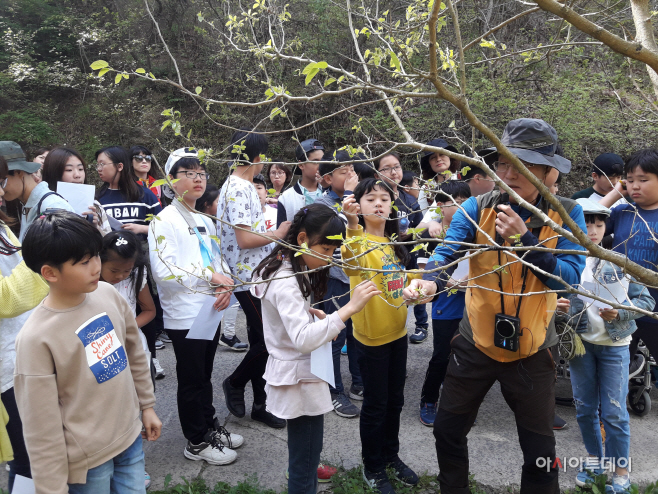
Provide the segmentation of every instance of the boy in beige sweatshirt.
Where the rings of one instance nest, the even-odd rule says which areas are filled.
[[[153,409],[155,398],[146,355],[143,350],[134,316],[128,304],[112,286],[99,281],[101,265],[99,256],[102,238],[93,225],[73,213],[58,211],[39,217],[28,230],[23,245],[23,256],[27,266],[44,277],[51,291],[25,323],[16,340],[15,392],[37,494],[82,493],[105,494],[144,493],[144,457],[140,432],[144,424],[144,437],[153,442],[159,437],[162,425]]]

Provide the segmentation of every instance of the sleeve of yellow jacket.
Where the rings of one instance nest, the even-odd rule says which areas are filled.
[[[48,293],[49,287],[42,277],[30,270],[22,260],[12,271],[9,276],[0,277],[0,314],[0,318],[13,318],[37,306],[45,297]],[[20,244],[9,228],[5,225],[0,225],[0,228],[4,228],[10,242],[14,245],[19,246]],[[17,252],[14,256],[21,256]]]
[[[345,266],[343,269],[347,276],[360,276],[360,271],[359,269],[362,263],[358,262],[364,257],[359,255],[363,252],[360,242],[355,242],[350,244],[348,249],[344,244],[341,248],[342,259]],[[353,229],[347,228],[346,233],[346,239],[356,237],[364,237],[365,233],[362,226],[360,224],[357,229]]]

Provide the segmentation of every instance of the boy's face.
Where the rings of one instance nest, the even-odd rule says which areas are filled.
[[[609,193],[613,189],[620,179],[621,177],[617,175],[613,176],[599,175],[595,172],[592,172],[592,178],[596,189],[604,194]]]
[[[646,209],[653,209],[658,208],[658,174],[644,172],[640,167],[636,167],[633,171],[627,174],[626,185],[627,191],[630,197],[631,201],[633,201],[639,206]]]
[[[474,177],[467,182],[471,191],[471,195],[476,197],[492,191],[495,186],[495,182],[491,179],[487,177],[482,176],[478,174],[473,176]]]
[[[189,169],[181,168],[176,172],[175,176],[170,175],[170,179],[179,180],[172,185],[178,194],[183,195],[187,199],[197,200],[204,194],[208,180],[205,177],[206,172],[205,168],[200,167],[195,169]],[[189,173],[190,175],[194,174],[194,178],[190,178],[186,175]]]
[[[315,180],[318,174],[319,164],[324,154],[323,150],[314,150],[307,154],[308,162],[300,164],[299,167],[302,172],[302,177],[308,180]]]
[[[254,183],[254,185],[257,191],[261,204],[261,206],[264,206],[266,202],[267,196],[267,191],[266,187],[259,183]]]
[[[586,224],[588,236],[589,238],[594,244],[599,245],[603,238],[605,234],[606,227],[606,223],[600,219],[596,219],[593,223],[587,222]]]
[[[354,176],[355,174],[352,163],[341,167],[328,174],[323,177],[328,186],[331,186],[333,191],[340,196],[345,190],[345,183],[349,177]]]
[[[46,265],[42,266],[42,274],[46,280],[50,283],[51,288],[56,287],[58,291],[70,294],[81,294],[93,292],[97,289],[101,271],[101,263],[100,256],[91,256],[87,255],[81,260],[74,264],[72,260],[67,261],[58,268]]]
[[[447,228],[450,224],[454,215],[458,209],[458,205],[461,205],[467,199],[461,198],[456,198],[456,203],[452,201],[446,202],[445,203],[437,202],[437,206],[441,207],[442,220],[442,224]]]
[[[419,186],[418,180],[415,176],[414,178],[411,186],[407,186],[403,187],[404,191],[409,194],[413,196],[416,199],[418,199],[420,191]]]

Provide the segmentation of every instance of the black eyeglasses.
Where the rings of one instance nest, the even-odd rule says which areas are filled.
[[[179,171],[176,173],[184,173],[187,178],[190,179],[194,179],[198,176],[199,177],[203,180],[209,180],[210,178],[210,174],[208,173],[203,172],[185,171]]]
[[[135,155],[137,156],[133,156],[133,160],[140,161],[144,161],[151,162],[152,160],[152,156],[150,155],[144,155],[146,156],[140,155]]]

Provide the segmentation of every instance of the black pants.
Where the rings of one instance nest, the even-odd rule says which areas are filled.
[[[186,439],[195,444],[201,443],[207,431],[212,428],[215,415],[215,409],[213,405],[213,388],[211,380],[214,360],[220,334],[219,329],[212,341],[208,340],[186,339],[189,330],[169,330],[168,333],[171,339],[176,358],[176,368],[178,385],[177,394],[177,403],[180,421],[183,433]]]
[[[441,320],[433,319],[433,352],[432,357],[429,363],[422,389],[421,396],[421,403],[427,403],[434,404],[438,402],[441,386],[445,378],[451,351],[450,341],[458,330],[461,319],[445,320]]]
[[[468,477],[469,471],[467,436],[476,418],[479,406],[493,384],[499,380],[503,396],[515,415],[520,444],[524,458],[521,480],[521,494],[559,494],[558,469],[552,468],[548,471],[537,466],[537,458],[549,458],[552,466],[555,458],[555,439],[553,434],[555,369],[552,354],[546,349],[519,361],[503,363],[491,359],[460,335],[452,340],[452,350],[436,419],[434,423],[434,433],[440,473],[439,478],[441,494],[470,494]]]
[[[231,386],[238,388],[244,388],[251,380],[254,397],[254,404],[259,405],[265,404],[266,400],[265,383],[263,376],[269,354],[264,341],[261,305],[260,299],[253,297],[249,291],[234,292],[245,314],[248,328],[249,349],[242,361],[229,377]]]
[[[29,459],[24,440],[22,425],[17,406],[13,387],[0,395],[3,404],[8,414],[9,418],[6,428],[13,451],[14,459],[9,462],[10,470],[8,477],[8,490],[10,494],[13,489],[14,480],[16,475],[20,475],[32,479]]]
[[[364,398],[360,418],[360,433],[364,468],[371,472],[382,471],[387,463],[396,459],[399,451],[399,440],[400,416],[404,401],[404,391],[407,356],[408,338],[405,336],[392,342],[379,346],[368,346],[356,341],[358,360],[364,387]]]
[[[318,483],[317,471],[323,444],[323,415],[317,416],[303,416],[287,420],[288,442],[289,461],[288,468],[289,477],[288,484],[288,494],[316,494]]]
[[[658,359],[658,324],[637,320],[636,319],[637,329],[633,334],[632,339],[629,349],[632,363],[633,357],[637,350],[640,338],[642,340],[653,357]]]

